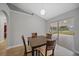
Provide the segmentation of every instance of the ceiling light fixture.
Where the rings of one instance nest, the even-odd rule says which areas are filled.
[[[41,15],[45,15],[46,12],[45,9],[41,9],[40,13]]]

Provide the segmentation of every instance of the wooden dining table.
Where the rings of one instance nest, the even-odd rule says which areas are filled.
[[[46,45],[46,43],[48,39],[44,36],[37,36],[36,38],[28,37],[28,41],[30,44],[32,48],[32,56],[34,56],[34,49],[42,46]]]

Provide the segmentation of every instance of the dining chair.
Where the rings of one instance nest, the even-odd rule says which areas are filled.
[[[32,50],[30,46],[31,45],[27,45],[25,39],[23,35],[22,34],[22,38],[24,47],[24,56],[27,56],[27,54],[32,52]]]
[[[24,53],[25,57],[27,54],[31,54],[32,56],[32,49],[30,45],[29,43],[29,45],[27,44],[26,43],[24,36],[22,34],[22,38],[24,46]],[[37,51],[39,50],[35,49],[34,51],[36,51],[36,55],[37,55]]]
[[[35,32],[36,33],[32,33],[32,38],[36,38],[37,37],[37,33]]]
[[[51,39],[52,39],[52,34],[50,33],[46,33],[46,38]]]
[[[32,38],[37,38],[37,33],[35,32],[33,33],[32,34]],[[29,46],[29,42],[28,40],[28,44]]]
[[[40,47],[39,52],[44,56],[54,56],[54,52],[56,43],[56,40],[51,41],[53,40],[47,40],[47,42],[45,46]]]

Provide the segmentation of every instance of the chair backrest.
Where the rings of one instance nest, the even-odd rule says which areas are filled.
[[[6,54],[7,48],[6,50],[7,46],[7,40],[3,40],[1,41],[0,42],[0,56],[5,56]]]
[[[36,38],[37,37],[37,33],[32,33],[32,38]]]
[[[56,40],[47,40],[47,45],[46,43],[47,50],[49,50],[54,49],[56,44]]]
[[[52,54],[51,54],[53,57],[55,48],[56,42],[56,40],[47,40],[46,49],[45,54],[47,57],[47,52],[48,50],[52,50]]]
[[[22,34],[23,45],[24,45],[25,53],[27,53],[26,43],[23,35]]]
[[[46,38],[51,39],[52,38],[52,34],[48,33],[46,33]]]

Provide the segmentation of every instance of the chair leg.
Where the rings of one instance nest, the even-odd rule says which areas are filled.
[[[52,56],[54,56],[54,48],[52,51]]]
[[[29,42],[28,40],[28,44],[29,46]]]
[[[38,52],[36,49],[36,57]]]
[[[37,51],[37,55],[40,56],[40,51]]]
[[[47,48],[45,51],[45,56],[47,56]]]
[[[24,52],[24,56],[27,56],[27,54],[28,53]]]

